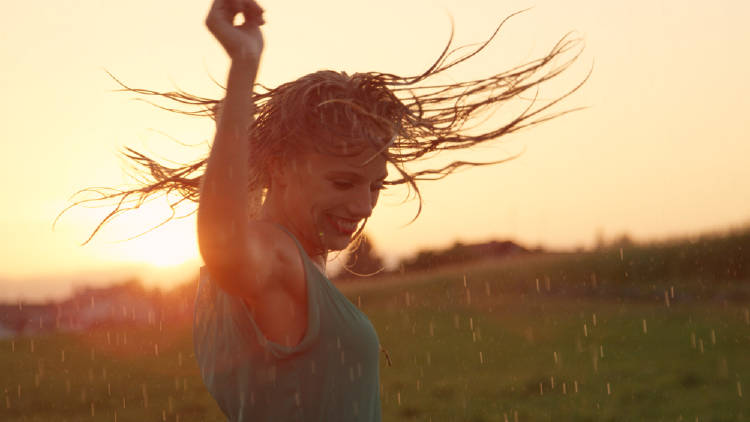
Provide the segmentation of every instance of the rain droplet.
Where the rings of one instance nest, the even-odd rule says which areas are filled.
[[[642,322],[643,333],[646,334],[647,334],[647,324],[646,319],[643,319]]]
[[[148,394],[147,387],[145,383],[143,384],[141,384],[141,389],[144,407],[144,408],[148,408],[148,398],[149,400]]]

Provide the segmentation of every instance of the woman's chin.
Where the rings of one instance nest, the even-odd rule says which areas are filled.
[[[327,242],[327,249],[330,251],[340,251],[346,249],[352,241],[351,236],[339,233],[329,235]]]

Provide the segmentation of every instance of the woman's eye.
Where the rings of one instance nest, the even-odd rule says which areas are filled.
[[[332,181],[333,185],[338,189],[343,190],[351,188],[353,186],[352,183],[344,181]]]

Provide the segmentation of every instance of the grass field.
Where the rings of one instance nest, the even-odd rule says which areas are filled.
[[[369,315],[392,359],[393,367],[381,362],[383,420],[454,421],[727,421],[750,420],[750,315],[744,283],[712,281],[713,286],[700,279],[661,279],[629,283],[600,277],[583,269],[572,257],[559,256],[480,264],[341,287],[347,295]],[[202,384],[192,353],[190,327],[156,326],[144,328],[101,329],[84,334],[65,334],[36,338],[18,338],[0,342],[0,371],[4,396],[0,405],[0,421],[220,421],[223,417]]]

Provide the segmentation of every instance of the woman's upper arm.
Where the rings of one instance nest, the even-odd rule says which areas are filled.
[[[252,301],[260,299],[270,290],[283,289],[295,297],[304,290],[304,269],[297,246],[289,236],[273,224],[254,221],[246,226],[247,233],[243,237],[244,245],[229,245],[211,250],[201,251],[205,263],[211,278],[215,282],[224,290],[230,294],[246,298]]]

